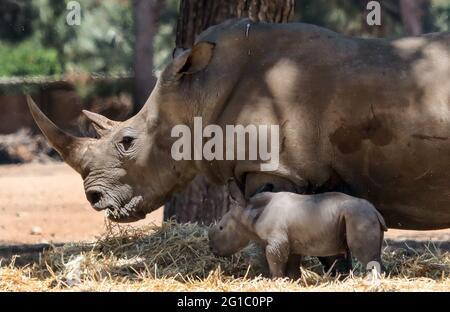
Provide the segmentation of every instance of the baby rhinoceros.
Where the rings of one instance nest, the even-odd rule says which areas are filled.
[[[230,185],[230,191],[232,203],[231,210],[217,223],[208,231],[210,248],[216,256],[229,256],[242,249],[252,241],[260,243],[264,246],[267,260],[272,277],[297,276],[293,271],[291,260],[303,256],[328,256],[346,253],[350,251],[362,264],[364,268],[373,262],[378,274],[381,267],[381,249],[384,233],[387,229],[383,217],[368,201],[340,193],[333,192],[314,195],[301,195],[287,192],[273,193],[268,192],[260,193],[252,197],[247,201],[237,185]],[[299,273],[299,261],[294,269]]]

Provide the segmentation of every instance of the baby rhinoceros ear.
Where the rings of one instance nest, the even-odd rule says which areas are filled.
[[[241,207],[245,207],[246,205],[246,199],[244,194],[241,189],[233,178],[228,181],[228,191],[230,196],[232,200],[238,203]]]

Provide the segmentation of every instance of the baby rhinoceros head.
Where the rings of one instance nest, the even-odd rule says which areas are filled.
[[[233,209],[226,213],[220,221],[211,227],[208,234],[210,250],[217,256],[224,256],[222,257],[230,256],[242,249],[250,243],[250,239],[246,230],[237,218],[236,211]]]
[[[250,241],[248,230],[242,221],[246,205],[246,200],[244,194],[234,180],[230,180],[228,186],[231,209],[224,215],[220,221],[211,227],[208,234],[209,238],[209,246],[211,251],[217,256],[230,256],[248,245]]]

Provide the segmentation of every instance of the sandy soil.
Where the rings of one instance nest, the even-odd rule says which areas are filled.
[[[45,165],[39,164],[14,165],[0,166],[0,244],[40,243],[53,242],[84,241],[92,240],[103,232],[104,226],[104,218],[102,213],[94,211],[89,205],[84,194],[82,181],[78,174],[66,165],[58,163]],[[407,231],[391,230],[387,233],[387,237],[400,239],[435,240],[450,240],[450,229],[438,231]],[[138,225],[149,223],[160,223],[162,219],[162,208],[148,215],[146,219],[132,225]]]
[[[104,217],[102,213],[94,211],[86,200],[81,177],[65,164],[52,164],[48,165],[34,164],[14,165],[0,166],[0,244],[33,243],[79,241],[85,241],[92,240],[104,231]],[[162,208],[133,225],[140,225],[151,222],[162,222]]]

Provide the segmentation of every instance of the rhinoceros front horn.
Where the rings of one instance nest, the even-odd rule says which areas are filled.
[[[27,96],[28,105],[33,118],[45,136],[52,146],[71,167],[81,173],[81,161],[88,144],[92,139],[75,137],[65,132],[59,128],[49,119],[45,115],[38,107],[31,97]]]

